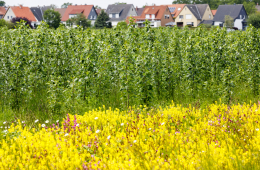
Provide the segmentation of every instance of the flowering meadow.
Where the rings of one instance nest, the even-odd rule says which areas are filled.
[[[169,107],[154,109],[145,106],[133,107],[126,111],[107,109],[105,107],[87,112],[82,116],[68,114],[66,118],[62,121],[53,123],[47,120],[41,124],[36,119],[37,127],[32,128],[26,124],[26,121],[20,120],[2,132],[3,136],[0,145],[0,169],[260,169],[260,133],[259,128],[260,114],[259,103],[228,106],[224,104],[216,104],[209,105],[205,110],[171,104]],[[8,122],[4,122],[4,127]]]

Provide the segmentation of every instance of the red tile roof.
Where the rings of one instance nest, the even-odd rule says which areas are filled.
[[[85,10],[83,9],[74,9],[70,12],[68,13],[71,14],[78,14],[83,12]]]
[[[99,15],[100,14],[102,10],[107,11],[104,9],[96,9],[97,14]]]
[[[214,17],[217,11],[218,10],[211,10],[211,11],[213,15]]]
[[[8,8],[11,8],[16,17],[24,17],[31,21],[35,21],[35,22],[37,21],[34,15],[30,9],[29,7],[25,7],[20,5],[21,6],[13,6]]]
[[[186,4],[170,4],[172,5],[167,5],[170,10],[170,11],[174,18],[176,18],[182,10]],[[171,8],[175,8],[175,10],[173,11],[171,11]]]
[[[6,13],[6,9],[4,7],[0,7],[0,15],[4,15]]]
[[[146,6],[141,16],[139,17],[142,18],[147,18],[145,17],[146,15],[147,14],[155,14],[155,19],[160,19],[162,18],[165,11],[168,7],[166,5],[163,5],[159,6]]]
[[[63,16],[62,17],[61,21],[67,21],[69,18],[69,14],[73,14],[71,12],[78,10],[84,10],[83,13],[86,17],[88,17],[90,13],[92,8],[93,8],[93,5],[69,5],[66,10]]]
[[[56,11],[60,13],[61,15],[62,18],[66,10],[66,8],[55,8],[54,11]]]

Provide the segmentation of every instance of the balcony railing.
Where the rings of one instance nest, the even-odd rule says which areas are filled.
[[[147,18],[140,18],[136,19],[137,24],[138,23],[141,23],[147,20],[151,22],[161,21],[161,19],[157,19]]]

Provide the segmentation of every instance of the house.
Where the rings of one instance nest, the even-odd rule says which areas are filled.
[[[30,9],[34,15],[37,20],[37,22],[35,22],[33,26],[36,27],[38,25],[40,25],[41,21],[45,20],[44,19],[43,14],[44,16],[44,12],[48,9],[51,9],[51,6],[45,6],[41,7],[40,6],[36,7],[31,7]]]
[[[139,27],[143,27],[146,20],[150,21],[150,23],[151,27],[155,27],[166,26],[166,23],[172,22],[174,21],[172,17],[169,9],[167,5],[162,5],[160,6],[147,6],[145,7],[143,12],[141,16],[135,17],[136,18],[136,22],[138,26]]]
[[[260,12],[260,5],[259,7],[258,2],[256,6],[257,12]]]
[[[137,16],[141,16],[142,12],[143,14],[144,8],[140,8],[136,7],[135,9],[137,14]]]
[[[165,24],[167,25],[172,26],[176,25],[175,19],[177,18],[179,14],[182,10],[186,4],[170,4],[172,5],[167,5],[170,11],[171,15],[172,19],[173,17],[174,22],[170,23]]]
[[[61,17],[61,19],[64,15],[66,10],[66,8],[55,8],[54,11],[56,11],[60,13]]]
[[[248,17],[245,9],[243,5],[243,4],[236,4],[232,5],[219,5],[219,6],[215,15],[214,19],[213,19],[215,27],[216,26],[223,26],[225,21],[225,16],[227,15],[231,16],[234,20],[234,27],[238,28],[240,30],[244,30],[246,26],[246,20]]]
[[[37,23],[38,21],[35,17],[33,13],[32,12],[29,7],[25,7],[21,5],[17,6],[13,6],[8,8],[4,16],[4,19],[7,21],[11,21],[12,19],[13,18],[18,17],[22,17],[26,18],[31,21],[32,26],[33,25]]]
[[[99,15],[100,14],[102,10],[104,10],[105,13],[106,11],[106,9],[100,9],[96,9],[97,14]]]
[[[213,15],[213,17],[214,17],[217,11],[218,10],[211,10],[211,11]]]
[[[76,16],[81,13],[86,16],[87,19],[91,21],[91,25],[94,25],[95,21],[96,20],[98,15],[97,14],[96,9],[95,11],[94,5],[69,5],[66,9],[66,10],[63,16],[62,17],[61,21],[65,24],[67,20]]]
[[[0,5],[0,19],[2,19],[4,15],[6,12],[6,11],[5,7],[1,7]]]
[[[128,16],[137,16],[137,13],[133,4],[111,4],[113,5],[108,5],[106,12],[109,16],[109,22],[111,22],[112,26],[116,26],[118,22],[121,22],[126,20]]]
[[[204,20],[211,20],[213,19],[213,15],[210,8],[208,4],[187,4],[181,11],[178,16],[179,17],[176,17],[175,21],[178,27],[183,27],[187,25],[195,27],[197,27],[201,21],[202,22]]]

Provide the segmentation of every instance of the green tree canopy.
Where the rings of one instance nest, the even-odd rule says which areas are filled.
[[[116,27],[120,29],[127,29],[127,23],[124,21],[122,21],[118,23]]]
[[[252,14],[256,13],[257,9],[256,10],[256,6],[254,2],[244,2],[243,4],[248,16]]]
[[[68,2],[66,4],[65,2],[62,6],[61,4],[61,8],[66,8],[70,5],[72,5],[72,3]]]
[[[45,11],[44,14],[44,19],[49,26],[51,28],[55,28],[55,29],[59,27],[61,20],[61,16],[59,12],[53,10],[53,9],[49,9]]]
[[[260,13],[256,13],[249,15],[249,17],[247,21],[248,26],[249,25],[252,24],[252,26],[254,26],[256,28],[260,28]]]
[[[0,1],[0,6],[4,6],[5,4],[5,2],[4,1]]]
[[[101,12],[98,16],[97,18],[94,26],[96,27],[94,28],[104,28],[104,27],[108,28],[109,27],[107,22],[109,19],[109,18],[108,14],[103,11],[105,10],[101,10]]]
[[[84,28],[91,27],[91,21],[87,19],[85,15],[82,13],[78,14],[76,15],[78,16],[69,19],[69,20],[66,21],[67,25],[71,25],[73,24],[81,26]]]
[[[225,15],[225,24],[224,22],[225,27],[230,28],[232,28],[234,25],[234,20],[231,16],[227,15]]]

